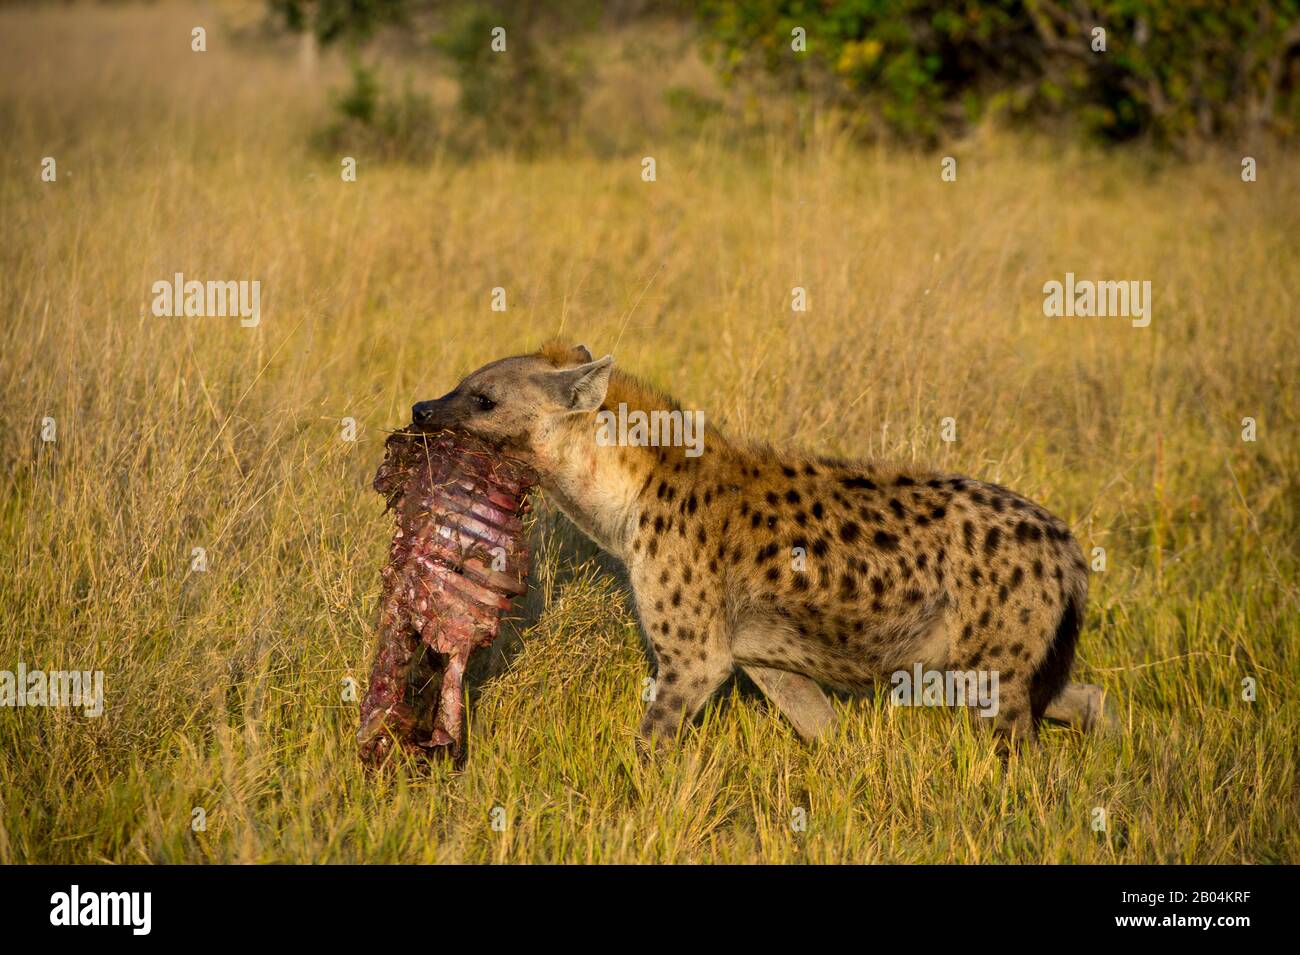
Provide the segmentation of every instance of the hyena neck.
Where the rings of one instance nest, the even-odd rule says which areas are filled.
[[[574,415],[566,418],[538,441],[537,467],[544,491],[580,529],[601,547],[626,562],[645,493],[653,494],[661,483],[676,485],[692,471],[698,471],[705,460],[712,460],[727,444],[717,432],[705,426],[703,412],[691,412],[693,446],[663,442],[649,444],[632,439],[625,424],[631,412],[669,412],[681,417],[685,413],[674,399],[615,369],[600,411]],[[709,455],[699,456],[707,445]]]
[[[535,465],[544,492],[580,530],[606,551],[624,560],[634,524],[640,511],[639,494],[652,477],[658,463],[654,448],[621,446],[603,446],[597,442],[597,421],[595,413],[572,415],[538,442]]]

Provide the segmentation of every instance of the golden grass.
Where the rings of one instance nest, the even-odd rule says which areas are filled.
[[[104,669],[108,703],[99,720],[60,709],[0,709],[0,862],[433,861],[1295,862],[1298,854],[1297,439],[1297,189],[1293,156],[1261,155],[1261,181],[1243,185],[1234,155],[1188,167],[983,137],[958,146],[959,182],[940,182],[938,155],[858,151],[829,130],[798,151],[771,137],[740,150],[713,136],[657,137],[625,154],[384,167],[361,156],[356,184],[307,144],[326,97],[272,49],[234,53],[213,25],[207,55],[190,54],[188,9],[0,10],[0,117],[6,130],[1,287],[0,667]],[[1101,741],[1054,729],[1006,765],[954,714],[842,699],[839,736],[809,748],[755,695],[731,689],[712,704],[679,753],[642,767],[632,745],[646,663],[617,572],[545,505],[535,527],[537,567],[520,638],[478,686],[468,767],[364,776],[355,754],[356,705],[341,700],[341,680],[367,679],[380,567],[391,526],[369,484],[385,432],[469,368],[559,334],[606,352],[740,437],[796,442],[822,453],[919,459],[1015,487],[1067,518],[1087,549],[1104,546],[1075,678],[1104,683],[1121,706],[1123,733]],[[1155,321],[1145,330],[1118,319],[1045,319],[1040,286],[1065,274],[1153,281]],[[261,279],[263,322],[152,316],[150,283],[179,271],[192,278]],[[809,289],[811,311],[791,314],[794,285]],[[488,310],[493,286],[508,289],[509,312]],[[639,180],[644,154],[658,159],[658,182]],[[45,155],[58,159],[58,183],[38,179]],[[37,437],[45,415],[59,422],[55,445]],[[1259,441],[1240,440],[1242,417],[1258,419]],[[208,572],[189,572],[194,546],[208,551]],[[957,419],[958,442],[939,440],[942,417]],[[361,424],[357,443],[339,439],[345,416]],[[1258,701],[1240,699],[1244,677],[1258,680]],[[191,831],[193,808],[206,809],[207,831]],[[1092,831],[1093,808],[1106,808],[1107,831]]]

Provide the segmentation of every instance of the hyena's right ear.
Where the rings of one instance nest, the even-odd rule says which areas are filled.
[[[547,372],[548,385],[558,405],[570,414],[597,410],[604,401],[613,367],[614,360],[611,354],[573,368]]]

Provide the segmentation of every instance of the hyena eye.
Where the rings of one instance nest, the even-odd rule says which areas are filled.
[[[491,410],[496,407],[496,402],[482,393],[476,393],[471,395],[471,399],[474,403],[478,410],[486,412]]]

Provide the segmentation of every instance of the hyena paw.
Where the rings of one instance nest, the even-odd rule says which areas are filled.
[[[679,714],[660,708],[652,708],[647,710],[641,721],[637,735],[638,753],[644,762],[657,753],[673,749],[677,742],[681,723]]]

